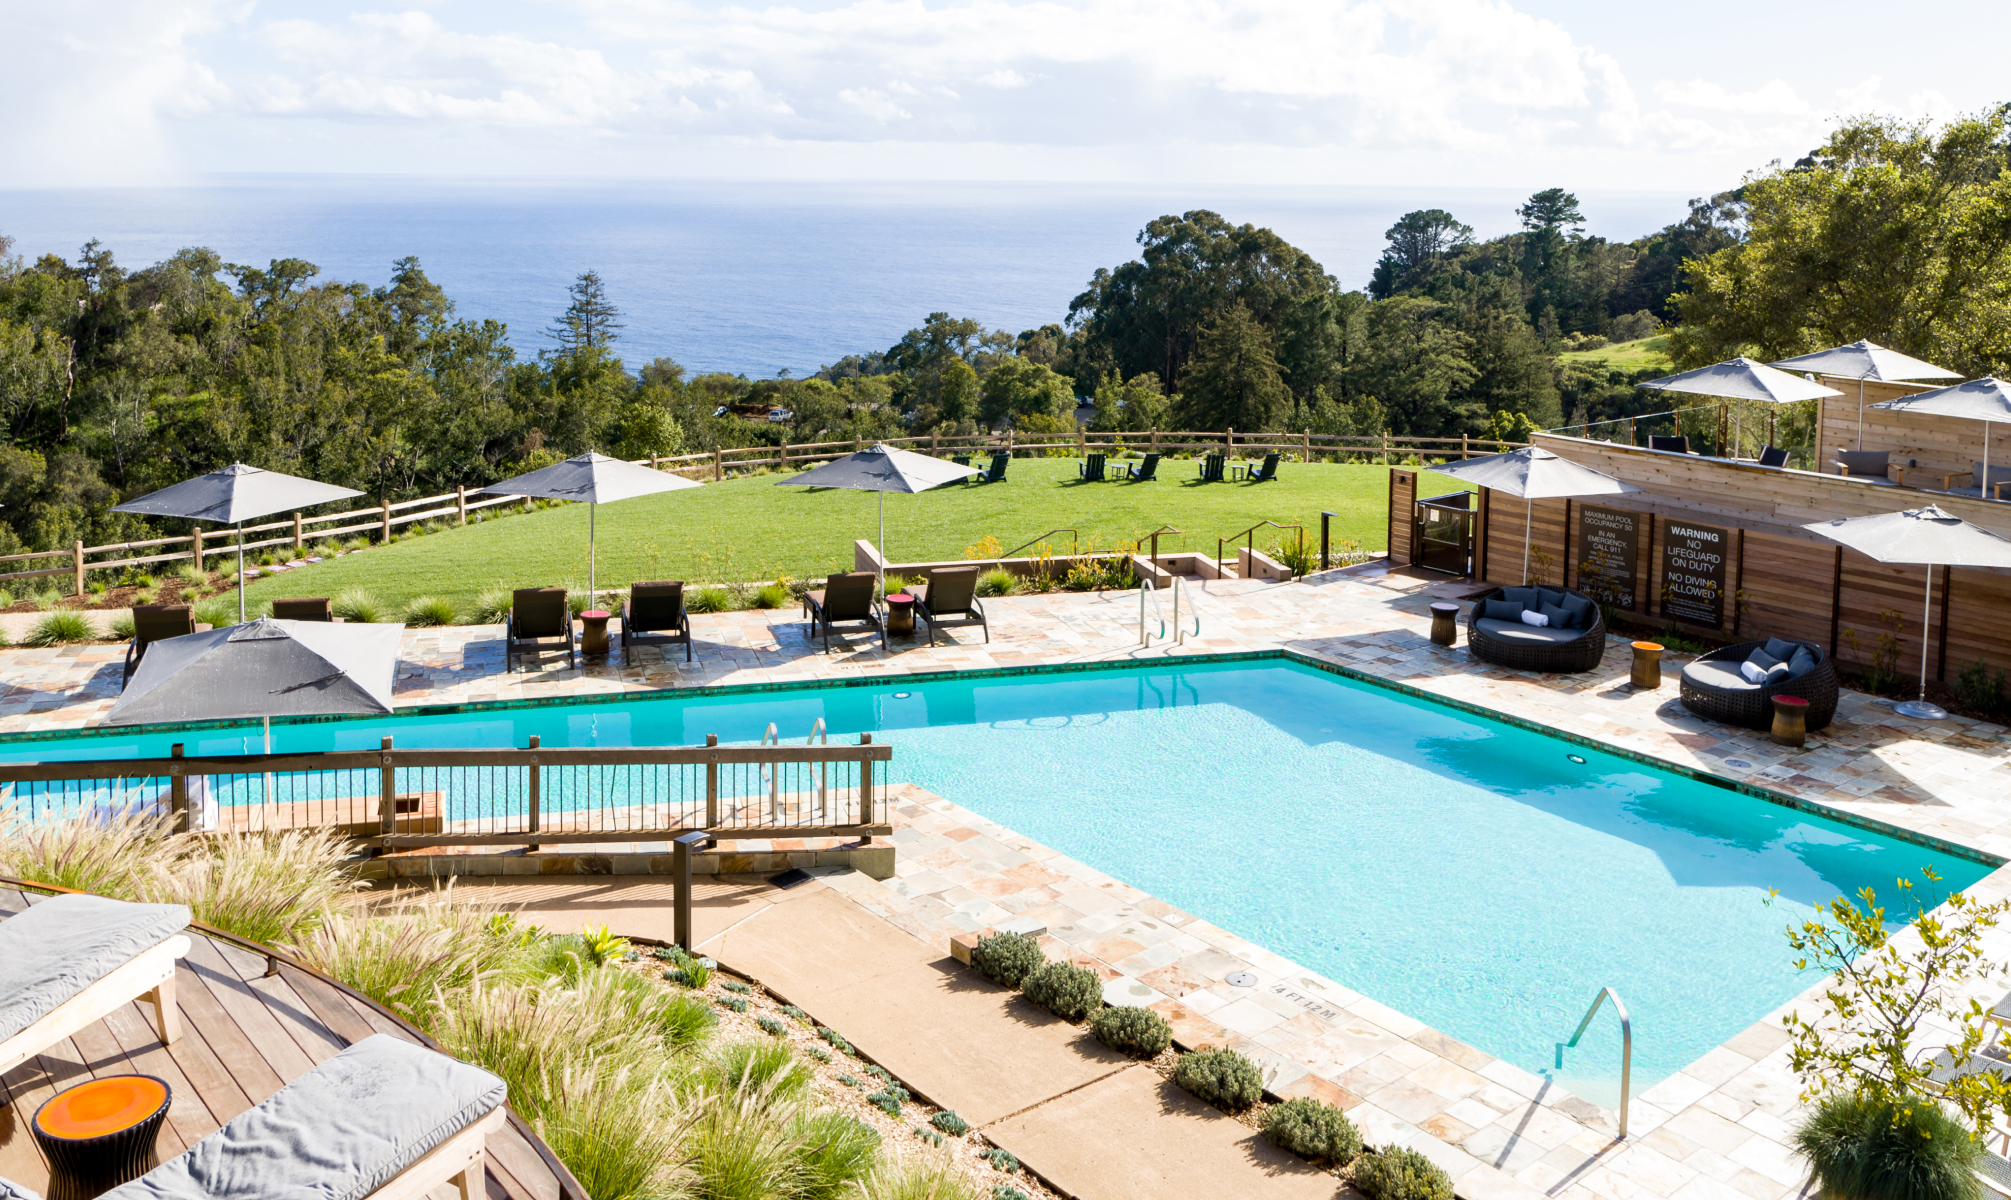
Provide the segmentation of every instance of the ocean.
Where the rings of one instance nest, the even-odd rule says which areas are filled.
[[[415,255],[467,318],[503,320],[521,356],[553,345],[545,332],[568,302],[567,288],[582,270],[597,269],[627,323],[616,349],[632,368],[666,355],[695,371],[729,371],[760,378],[811,372],[848,354],[885,349],[936,310],[1014,332],[1061,320],[1095,271],[1137,256],[1136,234],[1155,216],[1206,208],[1236,222],[1268,226],[1318,259],[1346,288],[1365,286],[1391,223],[1406,210],[1443,207],[1487,237],[1513,231],[1522,194],[1508,190],[1023,184],[581,183],[294,177],[240,180],[196,187],[72,190],[0,190],[0,230],[29,261],[49,252],[74,260],[83,242],[98,238],[128,267],[144,266],[187,246],[210,246],[228,261],[263,266],[276,257],[301,257],[320,266],[322,277],[383,285],[396,258]],[[1590,234],[1627,241],[1681,218],[1686,197],[1672,192],[1579,193]]]

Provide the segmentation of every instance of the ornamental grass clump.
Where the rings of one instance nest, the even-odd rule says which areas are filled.
[[[686,602],[688,611],[696,613],[718,613],[732,610],[734,606],[733,596],[729,590],[720,585],[707,585],[688,594]]]
[[[1345,1166],[1361,1153],[1362,1141],[1358,1130],[1337,1107],[1308,1097],[1299,1097],[1271,1107],[1263,1115],[1263,1134],[1272,1144],[1308,1159],[1329,1161]]]
[[[1009,987],[1018,988],[1026,976],[1043,964],[1045,959],[1035,939],[1016,933],[997,933],[980,940],[972,950],[970,965],[982,975],[996,983]]]
[[[332,600],[333,615],[351,623],[380,623],[384,620],[385,609],[372,593],[362,588],[351,588],[338,593]]]
[[[1171,1044],[1173,1030],[1165,1018],[1150,1009],[1134,1007],[1109,1007],[1096,1012],[1091,1020],[1091,1030],[1103,1044],[1114,1050],[1147,1058],[1155,1057]]]
[[[1011,595],[1018,587],[1018,578],[1012,571],[1001,568],[995,568],[981,573],[976,584],[976,595],[987,598]]]
[[[1823,1101],[1794,1133],[1794,1147],[1809,1162],[1810,1174],[1823,1196],[1843,1200],[1976,1200],[1982,1195],[1973,1172],[1982,1150],[1960,1121],[1949,1115],[1934,1099],[1923,1096],[1903,1104],[1884,1097],[1865,1095],[1838,1095]]]
[[[455,624],[459,616],[458,609],[451,599],[422,595],[409,601],[403,610],[403,619],[406,626],[416,628],[449,626]]]
[[[1094,971],[1057,961],[1044,964],[1027,975],[1022,981],[1021,990],[1030,1000],[1066,1021],[1081,1022],[1102,1005],[1102,985]]]
[[[30,647],[49,647],[95,640],[97,633],[87,618],[79,612],[68,610],[50,611],[38,620],[22,643]]]
[[[1355,1159],[1352,1176],[1354,1186],[1372,1200],[1455,1200],[1450,1177],[1426,1156],[1408,1147],[1389,1147]],[[1860,1196],[1852,1200],[1871,1200],[1870,1196]]]
[[[1252,1106],[1262,1095],[1262,1079],[1258,1068],[1245,1056],[1224,1046],[1183,1055],[1175,1067],[1174,1079],[1177,1084],[1203,1101],[1230,1112],[1237,1112]]]

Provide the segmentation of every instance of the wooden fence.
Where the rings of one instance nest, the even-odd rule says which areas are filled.
[[[380,850],[453,845],[528,845],[670,839],[696,830],[735,838],[800,837],[862,838],[886,833],[886,779],[874,766],[891,761],[892,747],[861,733],[858,745],[721,746],[710,736],[705,746],[613,748],[541,748],[535,736],[525,749],[396,749],[387,735],[378,750],[185,757],[178,743],[169,758],[0,764],[0,796],[31,816],[94,817],[120,813],[167,814],[175,828],[222,832],[330,828]]]
[[[1027,455],[1060,451],[1081,454],[1130,450],[1147,453],[1220,452],[1231,455],[1274,452],[1298,454],[1303,462],[1322,456],[1389,462],[1410,457],[1447,460],[1493,453],[1523,444],[1473,439],[1299,434],[1174,431],[1107,433],[1079,430],[1076,436],[1019,441],[1011,430],[1000,433],[882,439],[886,444],[936,456],[969,454],[975,457],[998,451]],[[301,554],[311,542],[370,532],[387,541],[396,527],[445,517],[465,526],[470,512],[530,500],[523,496],[506,495],[469,499],[482,491],[461,485],[452,492],[318,516],[294,513],[285,519],[247,526],[242,531],[246,553],[283,546]],[[60,559],[63,566],[0,572],[0,586],[11,580],[69,576],[72,592],[82,594],[88,573],[191,560],[205,567],[210,556],[237,552],[239,531],[233,527],[206,530],[197,525],[189,535],[93,546],[77,542],[70,548],[0,556],[0,565]],[[788,470],[843,457],[867,447],[864,438],[847,441],[753,446],[631,461],[690,477],[721,481],[731,473],[770,468]]]

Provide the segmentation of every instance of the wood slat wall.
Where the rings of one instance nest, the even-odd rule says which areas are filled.
[[[1415,471],[1392,469],[1389,473],[1389,526],[1387,534],[1388,557],[1391,564],[1399,566],[1409,565],[1415,561],[1414,537],[1415,531],[1415,501],[1417,497],[1417,475]]]
[[[1865,381],[1862,449],[1890,451],[1896,464],[1914,460],[1920,465],[1910,469],[1906,478],[1939,488],[1946,472],[1968,472],[1983,455],[1985,426],[1980,421],[1876,410],[1868,406],[1929,389],[1930,385]],[[1860,446],[1858,381],[1824,376],[1821,381],[1846,395],[1824,399],[1821,417],[1821,460],[1826,473],[1835,450]],[[1990,425],[1990,462],[2011,465],[2011,425]],[[1954,486],[1974,486],[1958,478]]]

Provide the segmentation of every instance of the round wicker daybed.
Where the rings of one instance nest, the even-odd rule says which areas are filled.
[[[1839,684],[1833,661],[1823,648],[1813,643],[1769,638],[1732,644],[1701,656],[1685,666],[1681,674],[1680,699],[1686,709],[1705,719],[1760,730],[1771,729],[1773,722],[1773,696],[1788,695],[1809,701],[1804,725],[1811,731],[1822,729],[1832,722],[1839,698]],[[1755,649],[1764,648],[1771,639],[1791,647],[1806,647],[1817,661],[1814,667],[1800,675],[1767,685],[1750,682],[1740,673],[1740,666]]]
[[[1594,669],[1605,653],[1606,629],[1599,606],[1589,597],[1565,588],[1497,588],[1476,599],[1468,615],[1468,645],[1475,658],[1506,667],[1546,672],[1579,672]],[[1525,594],[1533,594],[1540,600],[1569,597],[1573,608],[1583,614],[1579,625],[1571,627],[1539,627],[1485,615],[1489,601],[1526,600]]]

